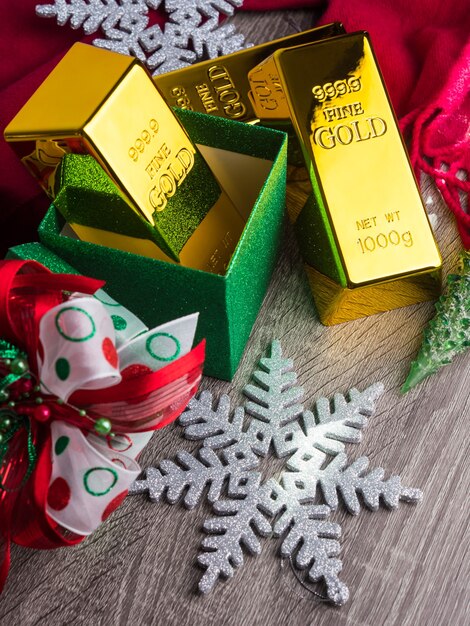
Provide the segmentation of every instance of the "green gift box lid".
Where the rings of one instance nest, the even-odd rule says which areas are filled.
[[[285,133],[189,111],[175,110],[194,143],[263,160],[263,179],[258,196],[251,210],[243,232],[225,275],[214,274],[82,241],[61,234],[66,221],[52,204],[39,227],[40,244],[24,244],[11,249],[9,257],[36,259],[57,272],[71,273],[72,269],[82,274],[105,280],[108,293],[142,319],[147,326],[153,327],[175,318],[195,312],[200,313],[196,342],[205,337],[207,342],[204,374],[230,381],[236,371],[269,283],[279,250],[284,219],[287,161],[287,137]],[[235,180],[236,186],[243,191],[243,180]],[[256,161],[249,160],[249,167],[256,167]]]

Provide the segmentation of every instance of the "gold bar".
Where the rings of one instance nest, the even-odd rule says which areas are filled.
[[[53,203],[60,211],[74,233],[83,241],[175,264],[173,259],[165,254],[153,241],[138,236],[139,223],[136,214],[132,213],[125,233],[118,233],[106,229],[106,220],[102,218],[111,207],[114,216],[128,212],[128,207],[117,188],[92,156],[77,154],[65,154],[60,169],[60,190]],[[234,239],[234,234],[239,232],[240,216],[241,210],[229,212],[223,202],[216,202],[180,251],[179,258],[181,265],[208,272],[224,275],[238,241]],[[93,226],[87,225],[93,222]]]
[[[250,94],[251,87],[247,75],[254,67],[277,49],[309,43],[344,33],[344,29],[341,23],[332,23],[249,48],[212,60],[204,61],[188,67],[154,77],[155,83],[162,93],[169,105],[236,120],[251,123],[258,121],[258,115],[254,110]]]
[[[359,32],[307,45],[276,51],[267,64],[275,72],[286,101],[294,128],[301,143],[314,194],[294,219],[296,231],[321,320],[325,324],[334,324],[436,297],[439,292],[441,259],[395,117],[367,33]]]
[[[290,113],[286,98],[279,77],[276,61],[272,55],[254,68],[248,73],[248,77],[251,89],[250,88],[249,97],[256,115],[257,115],[262,123],[271,122],[282,122],[290,119]]]
[[[234,247],[226,253],[231,254],[244,227],[244,221],[179,122],[143,67],[136,59],[77,42],[5,129],[5,139],[11,143],[23,162],[53,199],[56,195],[61,164],[65,153],[80,153],[92,155],[109,176],[130,208],[117,214],[110,208],[99,216],[88,213],[69,216],[80,225],[94,227],[99,222],[101,228],[126,235],[129,228],[139,238],[152,240],[168,255],[178,261],[180,251],[205,217],[217,203],[235,229],[232,233]],[[201,241],[201,245],[217,247],[218,241]]]

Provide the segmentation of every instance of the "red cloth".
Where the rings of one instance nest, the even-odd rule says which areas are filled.
[[[414,144],[419,146],[414,163],[418,169],[425,163],[423,156],[431,157],[434,172],[441,168],[441,161],[454,161],[453,145],[459,144],[458,162],[464,166],[468,152],[468,122],[470,115],[468,100],[470,49],[465,47],[470,34],[470,11],[465,0],[375,0],[332,0],[328,3],[316,0],[245,0],[244,10],[264,10],[290,8],[326,8],[320,22],[342,21],[348,31],[361,30],[369,31],[397,113],[400,117],[406,115],[406,129],[412,130],[419,114],[427,110],[428,120],[421,119],[420,138],[414,137]],[[72,43],[77,40],[88,41],[94,37],[82,37],[83,30],[74,31],[68,26],[58,27],[54,19],[41,19],[35,16],[34,7],[39,3],[45,4],[47,0],[17,0],[14,4],[3,2],[0,14],[0,52],[3,62],[0,69],[0,126],[2,130],[46,76]],[[0,141],[0,195],[2,210],[0,220],[5,246],[34,239],[38,222],[48,206],[48,200],[5,142]],[[461,210],[459,190],[468,195],[468,181],[457,186],[455,172],[447,177],[442,189],[447,202],[453,197],[453,209],[460,222],[465,245],[470,248],[470,218]],[[447,108],[445,121],[438,123],[440,139],[431,146],[433,133],[438,131],[431,124],[441,110],[444,102]],[[450,101],[448,81],[451,73],[462,89],[457,99]],[[452,120],[457,110],[459,119],[457,126]],[[432,155],[424,152],[432,149]]]

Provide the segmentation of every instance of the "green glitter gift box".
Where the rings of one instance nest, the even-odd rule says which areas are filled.
[[[77,272],[105,280],[107,292],[152,327],[174,318],[199,311],[200,315],[196,340],[207,339],[205,374],[230,381],[236,370],[266,291],[275,264],[281,237],[285,204],[287,153],[287,138],[284,133],[179,109],[177,114],[193,141],[205,152],[204,157],[227,178],[227,184],[232,187],[231,195],[247,218],[244,230],[225,274],[219,275],[75,239],[55,205],[51,206],[39,228],[40,244],[26,244],[10,249],[9,257],[34,258],[57,272],[68,272],[71,265]],[[71,193],[75,201],[82,201],[86,190],[75,185]],[[97,192],[93,198],[97,205],[104,200]]]

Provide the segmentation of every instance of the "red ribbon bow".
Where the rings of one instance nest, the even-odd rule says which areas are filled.
[[[63,420],[85,430],[94,428],[90,417],[84,418],[75,407],[121,404],[124,400],[137,408],[142,401],[151,405],[147,399],[160,390],[171,398],[157,423],[147,408],[147,419],[142,420],[142,410],[136,412],[136,417],[132,420],[132,412],[126,411],[126,421],[119,421],[119,428],[128,432],[159,429],[179,416],[196,390],[202,374],[206,342],[202,342],[184,356],[156,372],[142,372],[122,380],[118,385],[106,389],[74,392],[68,404],[50,402],[50,417],[48,422],[35,419],[34,404],[32,400],[17,402],[14,410],[24,418],[28,428],[18,428],[9,442],[8,450],[0,470],[0,593],[3,588],[10,566],[10,542],[37,549],[49,549],[73,545],[83,540],[83,536],[77,535],[62,527],[47,515],[46,506],[52,467],[50,420]],[[38,376],[37,354],[39,321],[46,312],[65,301],[70,293],[77,292],[90,295],[103,286],[103,281],[76,275],[54,274],[36,261],[0,261],[0,337],[15,345],[28,355],[29,370],[33,378]],[[30,476],[31,456],[31,444],[37,454]],[[181,380],[187,380],[186,393],[181,393]],[[172,391],[181,395],[171,396]]]

